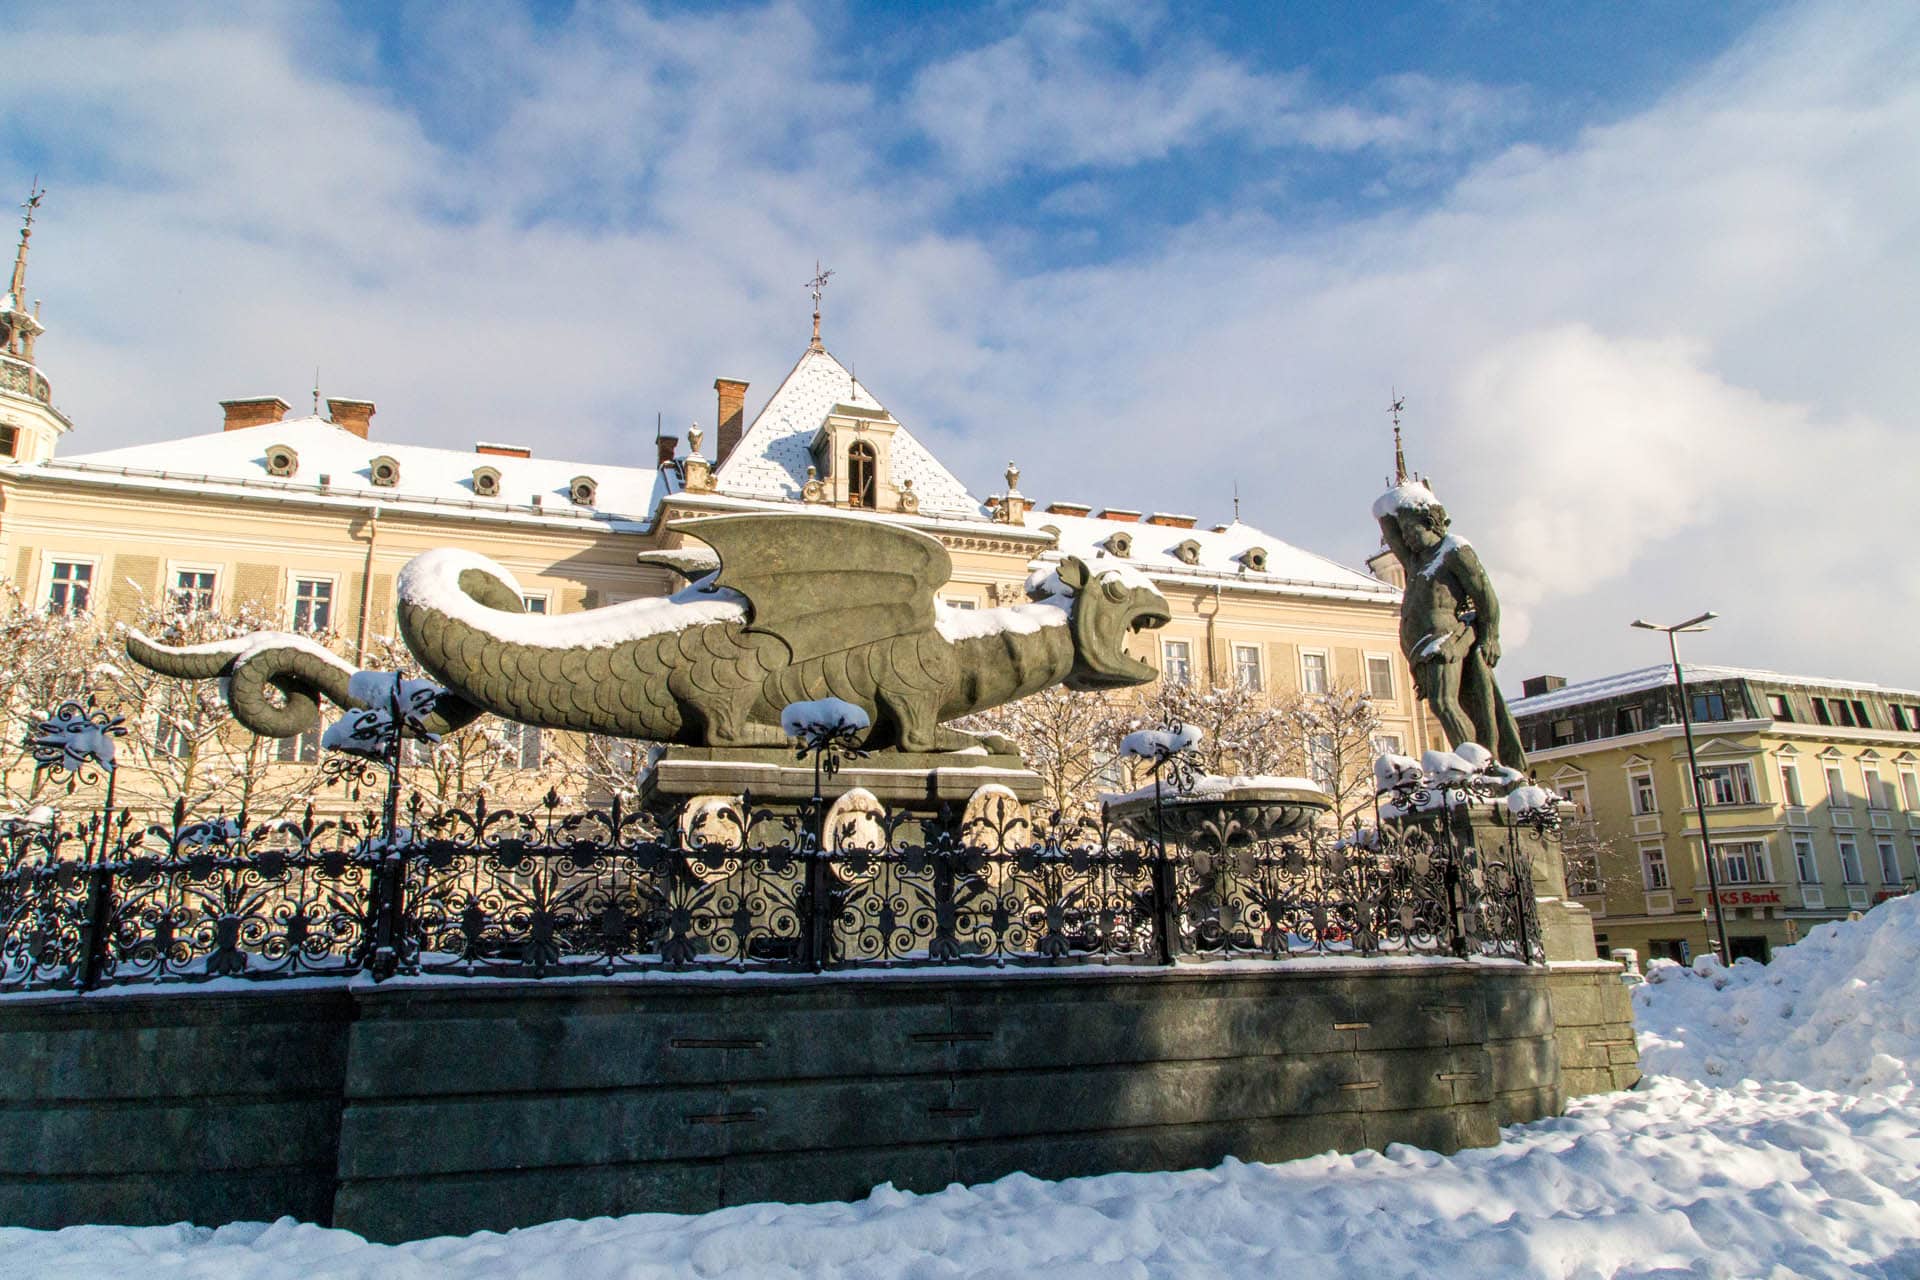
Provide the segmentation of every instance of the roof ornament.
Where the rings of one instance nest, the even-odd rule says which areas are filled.
[[[25,305],[24,286],[29,243],[34,216],[46,193],[44,188],[40,187],[36,175],[31,185],[29,199],[21,205],[25,213],[9,289],[15,310],[24,310]]]
[[[813,314],[813,331],[809,349],[815,351],[824,351],[820,333],[821,312],[820,305],[823,292],[830,278],[834,273],[833,269],[823,269],[816,258],[816,272],[813,278],[806,284],[814,305]]]
[[[1406,467],[1402,442],[1400,418],[1405,406],[1405,398],[1398,395],[1396,389],[1390,391],[1390,414],[1393,426],[1395,463],[1395,469],[1392,484],[1397,486],[1406,482],[1409,477]]]
[[[316,365],[312,395],[312,415],[318,419],[320,411],[320,367]]]

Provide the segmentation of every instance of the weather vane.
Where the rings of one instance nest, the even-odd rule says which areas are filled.
[[[40,205],[46,193],[45,189],[38,185],[37,174],[32,181],[29,200],[23,203],[22,207],[26,212],[25,220],[23,229],[30,229],[34,214]]]
[[[813,331],[811,345],[816,349],[821,347],[820,326],[821,316],[820,305],[823,291],[834,272],[831,268],[824,269],[816,258],[816,273],[806,286],[809,290],[814,305],[813,316]]]
[[[1395,459],[1395,472],[1393,483],[1396,485],[1405,483],[1407,478],[1401,432],[1401,416],[1405,406],[1405,397],[1398,396],[1397,389],[1390,389],[1390,415],[1393,426]]]

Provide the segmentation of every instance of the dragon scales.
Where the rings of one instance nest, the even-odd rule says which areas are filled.
[[[861,706],[873,721],[864,747],[934,754],[975,748],[981,740],[944,722],[1030,695],[1053,684],[1098,690],[1148,683],[1157,671],[1124,652],[1128,633],[1169,622],[1168,602],[1136,576],[1066,557],[1030,589],[1033,602],[979,611],[949,610],[934,598],[952,571],[946,548],[930,536],[872,518],[824,513],[754,513],[684,521],[670,527],[712,547],[718,563],[674,594],[557,616],[526,614],[518,586],[504,569],[481,556],[452,549],[431,550],[409,561],[398,581],[397,622],[411,654],[447,689],[426,721],[428,732],[451,732],[487,712],[530,725],[687,745],[730,748],[783,744],[779,713],[789,703],[832,696]],[[351,665],[305,637],[271,632],[209,645],[170,647],[134,632],[126,644],[131,658],[165,675],[223,681],[236,719],[253,732],[282,738],[315,728],[320,698],[353,710],[365,705],[350,689]],[[703,558],[655,554],[642,560],[680,565]]]

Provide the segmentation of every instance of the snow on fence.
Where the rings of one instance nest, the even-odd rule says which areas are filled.
[[[543,805],[519,812],[485,808],[426,813],[418,799],[388,814],[248,824],[223,817],[192,818],[177,806],[170,824],[120,823],[102,836],[97,818],[71,828],[48,822],[0,829],[0,991],[63,990],[207,980],[411,974],[534,977],[668,970],[796,971],[936,965],[1133,964],[1317,955],[1539,958],[1529,866],[1517,843],[1480,850],[1410,824],[1362,847],[1320,831],[1217,849],[1087,824],[1059,824],[1037,836],[1028,821],[901,813],[867,814],[862,839],[830,839],[820,806],[757,809],[749,798],[732,813],[593,808],[564,812],[551,794]]]

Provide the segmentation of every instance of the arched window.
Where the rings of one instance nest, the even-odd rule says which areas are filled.
[[[848,492],[850,505],[867,509],[877,509],[877,461],[873,446],[865,442],[856,442],[848,448]]]

